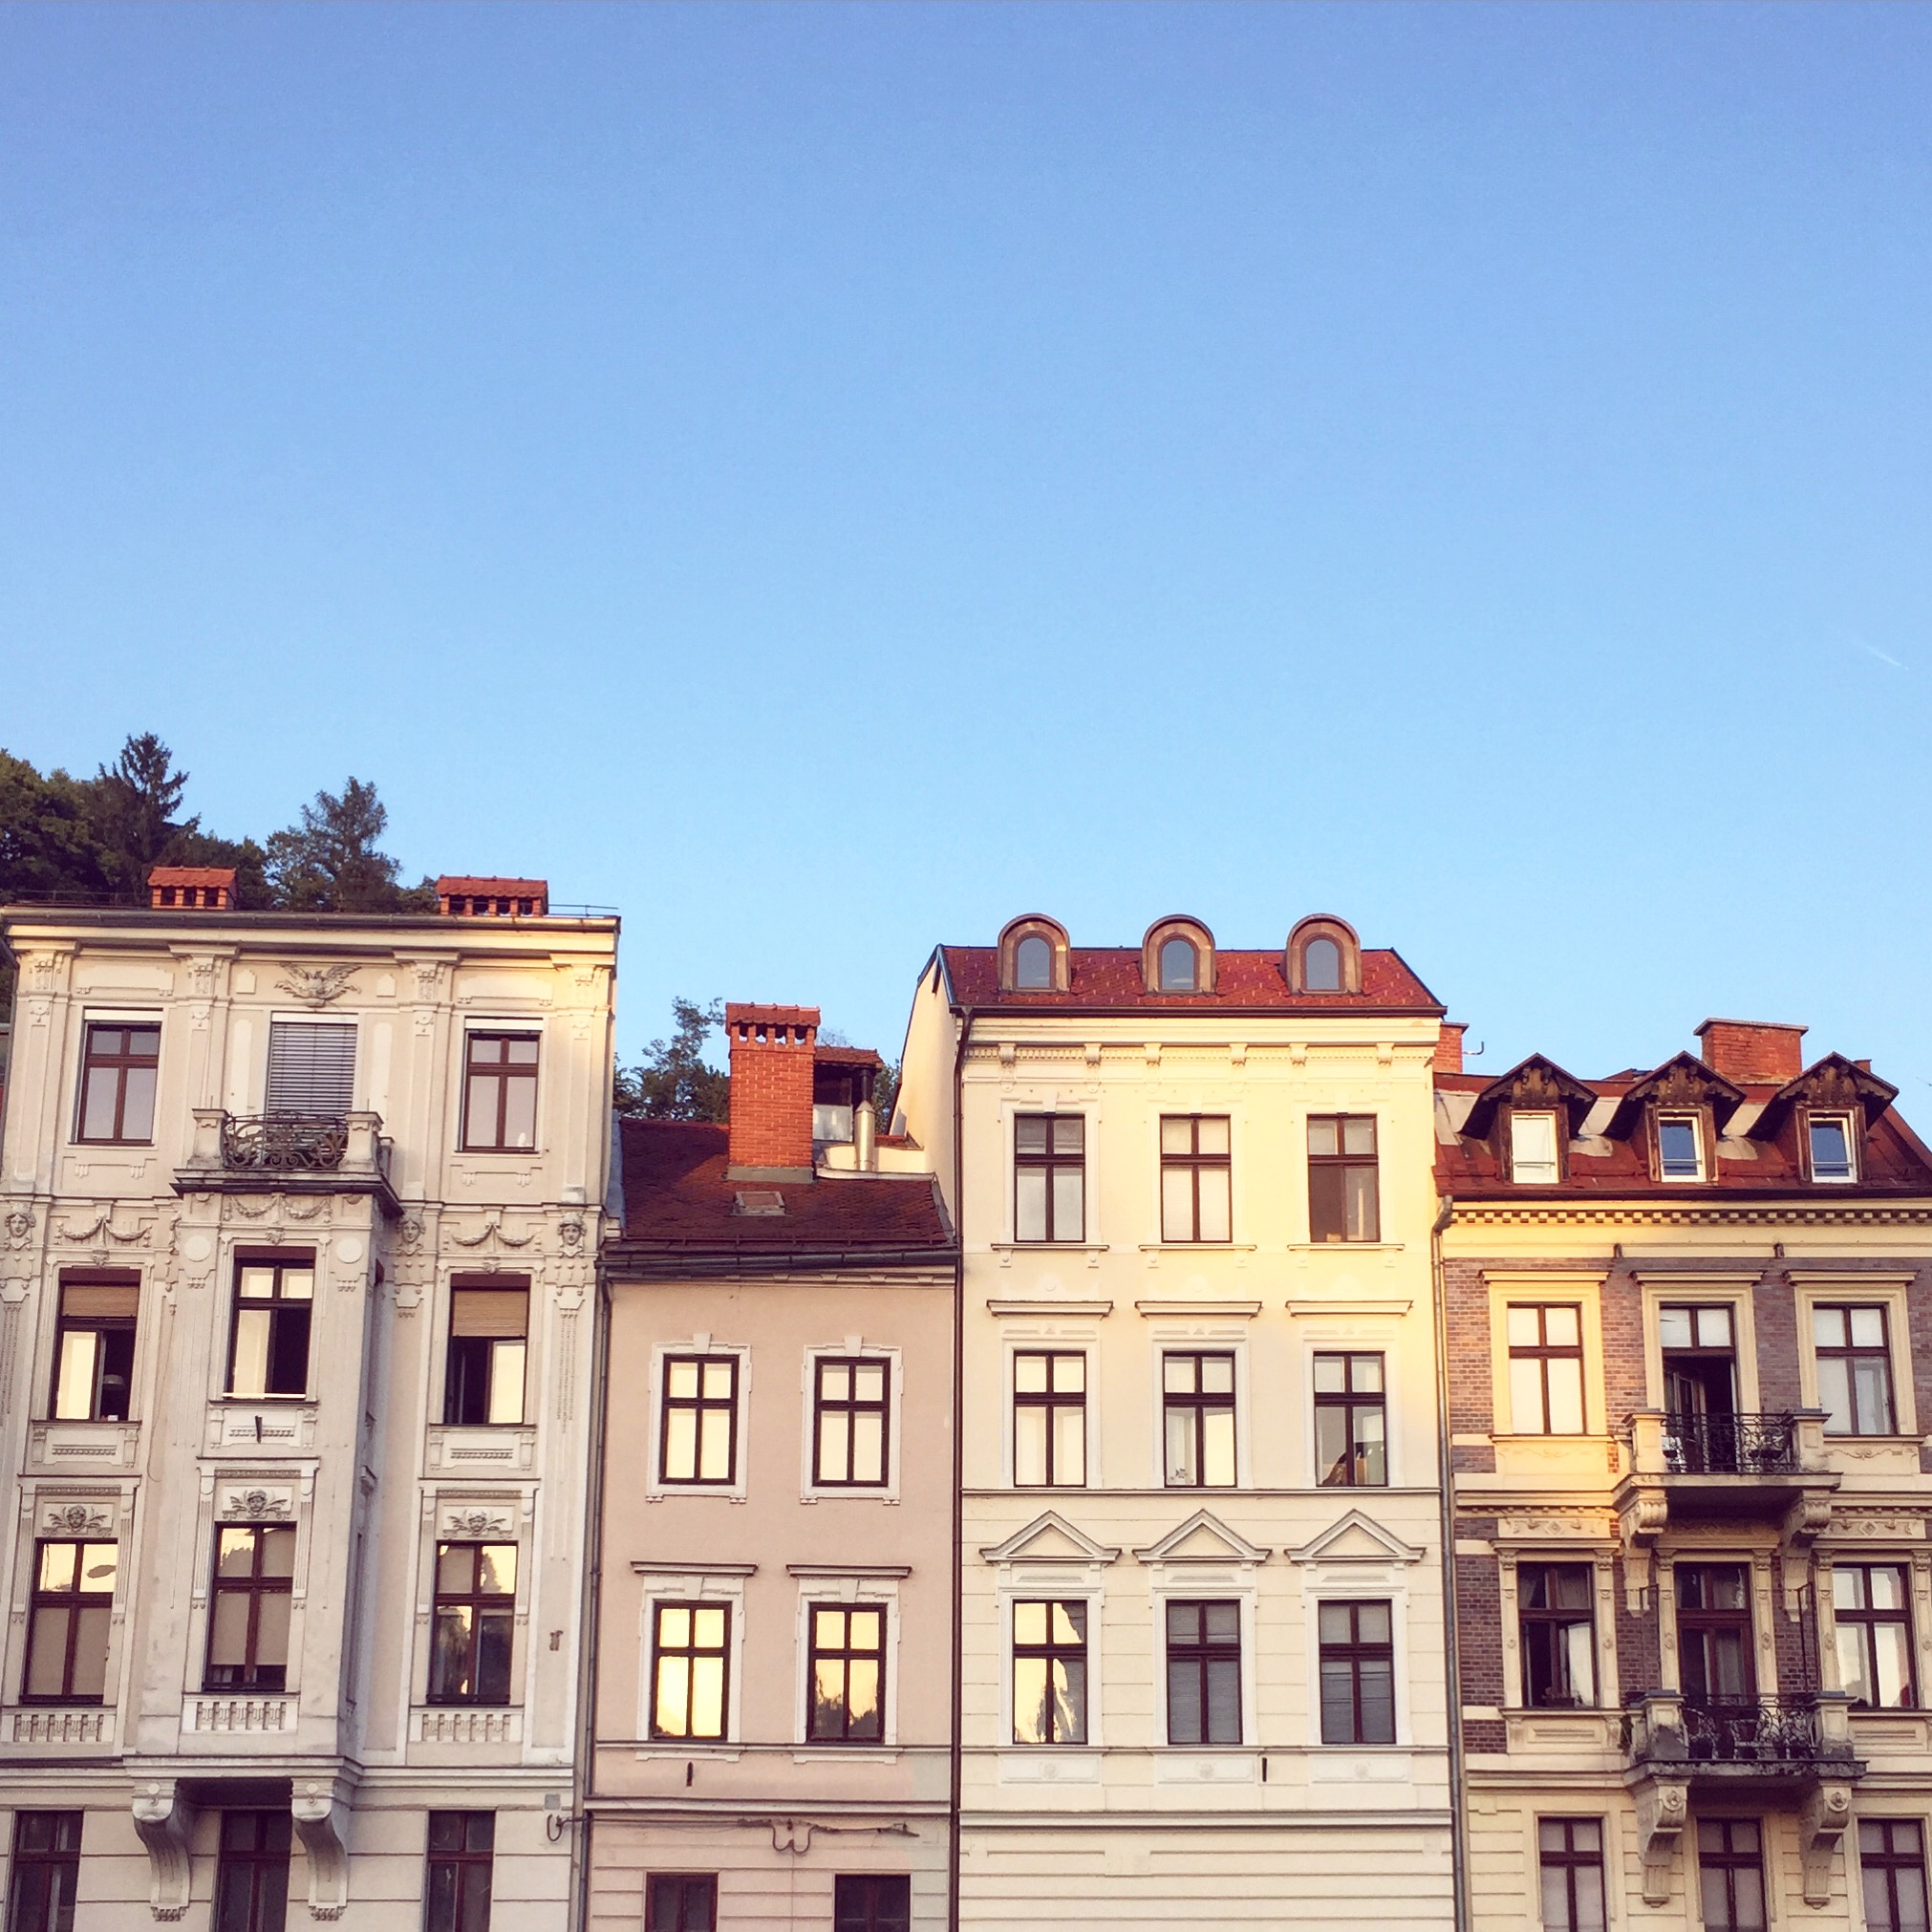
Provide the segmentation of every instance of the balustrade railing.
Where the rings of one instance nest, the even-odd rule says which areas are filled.
[[[1796,1417],[1787,1414],[1728,1414],[1669,1413],[1664,1418],[1663,1446],[1666,1472],[1687,1474],[1791,1474],[1800,1470]]]
[[[270,1114],[255,1116],[225,1116],[222,1125],[222,1155],[224,1167],[234,1170],[289,1172],[328,1171],[340,1168],[348,1148],[350,1125],[345,1117]]]

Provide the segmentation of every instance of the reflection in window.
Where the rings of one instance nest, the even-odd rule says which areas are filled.
[[[1163,1358],[1165,1480],[1168,1487],[1233,1487],[1235,1481],[1235,1428],[1234,1358],[1231,1352],[1167,1352]]]
[[[1020,990],[1051,990],[1053,985],[1053,950],[1050,940],[1035,933],[1021,937],[1015,950],[1015,985]]]
[[[225,1525],[219,1530],[204,1685],[206,1689],[244,1688],[277,1690],[286,1689],[296,1534],[292,1525]]]
[[[1197,989],[1198,955],[1196,947],[1185,937],[1173,936],[1162,942],[1158,954],[1159,986],[1162,992],[1193,992]]]
[[[472,1150],[520,1150],[534,1148],[539,1041],[538,1036],[471,1033],[466,1041],[465,1095],[462,1146]]]
[[[29,1611],[26,1661],[22,1680],[22,1702],[99,1704],[104,1696],[111,1617],[118,1566],[117,1543],[62,1540],[38,1542]]]
[[[11,1889],[12,1902],[9,1932],[70,1932],[74,1924],[84,1814],[80,1811],[20,1810],[14,1815]]]
[[[1511,1428],[1518,1434],[1581,1434],[1584,1421],[1580,1308],[1571,1304],[1510,1306],[1506,1312],[1511,1398]]]
[[[730,1609],[724,1604],[660,1602],[655,1606],[651,1728],[653,1737],[720,1741],[726,1734],[727,1704],[727,1647]]]
[[[1162,1205],[1162,1240],[1170,1243],[1225,1242],[1231,1238],[1230,1122],[1227,1116],[1184,1115],[1161,1117],[1160,1129]]]
[[[1320,1486],[1382,1486],[1387,1483],[1384,1356],[1379,1353],[1320,1353],[1314,1359],[1317,1478]]]
[[[1909,1708],[1917,1706],[1907,1572],[1903,1565],[1835,1562],[1831,1575],[1841,1687],[1859,1706],[1871,1708]]]
[[[489,1932],[493,1867],[494,1814],[487,1811],[432,1812],[428,1814],[424,1932]]]
[[[879,1358],[820,1358],[816,1364],[816,1379],[813,1484],[820,1486],[878,1487],[888,1482],[888,1438],[890,1362]]]
[[[160,1035],[159,1025],[89,1024],[86,1030],[76,1140],[97,1144],[146,1144],[152,1141]]]
[[[529,1292],[526,1281],[512,1277],[500,1285],[454,1287],[445,1382],[445,1423],[458,1426],[521,1424],[524,1420]]]
[[[126,1420],[129,1415],[139,1290],[138,1281],[66,1281],[60,1284],[52,1413],[55,1420]]]
[[[507,1705],[509,1701],[516,1595],[517,1553],[516,1545],[454,1542],[438,1544],[434,1630],[429,1693],[431,1704]]]
[[[880,1606],[812,1605],[809,1609],[809,1738],[815,1742],[878,1742],[883,1736],[886,1610]]]
[[[1704,1178],[1701,1135],[1696,1115],[1660,1115],[1657,1127],[1660,1170],[1662,1178],[1668,1181],[1698,1181]]]
[[[1808,1122],[1808,1139],[1812,1178],[1818,1182],[1853,1182],[1857,1177],[1850,1117],[1842,1115],[1810,1115]]]
[[[1593,1570],[1587,1564],[1524,1564],[1518,1566],[1518,1601],[1525,1705],[1539,1707],[1585,1707],[1595,1703]]]
[[[729,1485],[735,1481],[738,1396],[738,1357],[669,1357],[665,1358],[663,1408],[660,1427],[660,1473],[663,1482]]]
[[[1013,1605],[1013,1718],[1016,1744],[1078,1744],[1085,1742],[1087,1703],[1086,1671],[1087,1604],[1080,1600],[1020,1601]]]
[[[1511,1178],[1518,1184],[1553,1184],[1559,1178],[1555,1113],[1546,1111],[1511,1111]]]
[[[1895,1429],[1885,1311],[1883,1305],[1817,1305],[1813,1310],[1814,1343],[1817,1369],[1818,1405],[1827,1410],[1826,1433],[1846,1435],[1886,1435]]]
[[[238,1268],[228,1393],[239,1396],[301,1395],[306,1392],[313,1290],[312,1256],[284,1260],[242,1262]]]

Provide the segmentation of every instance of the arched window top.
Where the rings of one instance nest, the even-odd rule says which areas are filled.
[[[1213,936],[1206,927],[1191,918],[1175,916],[1161,920],[1149,929],[1143,943],[1143,970],[1145,989],[1151,994],[1180,994],[1212,993],[1214,981],[1214,953]]]
[[[1070,981],[1067,936],[1063,928],[1044,915],[1025,915],[1007,924],[998,941],[999,981],[1001,991],[1069,991]]]
[[[1299,921],[1289,935],[1283,967],[1290,991],[1297,994],[1353,993],[1361,992],[1361,960],[1359,940],[1351,926],[1334,915],[1314,915]]]

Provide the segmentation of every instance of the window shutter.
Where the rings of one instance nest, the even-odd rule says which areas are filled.
[[[61,1289],[61,1313],[69,1319],[99,1318],[133,1319],[139,1314],[139,1285],[68,1284]]]
[[[267,1107],[268,1113],[332,1116],[346,1114],[352,1107],[356,1029],[354,1024],[272,1021],[270,1027]]]
[[[527,1329],[528,1290],[525,1288],[478,1290],[456,1288],[452,1294],[451,1337],[459,1338],[526,1339]]]

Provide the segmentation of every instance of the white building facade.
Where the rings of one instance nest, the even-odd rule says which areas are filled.
[[[0,1661],[0,1812],[9,1927],[113,1932],[161,1921],[223,1932],[340,1920],[362,1932],[482,1932],[486,1924],[564,1932],[572,1892],[571,1806],[597,1252],[608,1156],[615,919],[549,917],[541,881],[448,880],[440,916],[234,913],[222,889],[157,887],[150,912],[6,910],[0,929],[19,975],[0,1163],[0,1470],[11,1498],[0,1535],[11,1608]]]
[[[1339,919],[1303,920],[1281,951],[1223,953],[1197,920],[1161,920],[1138,948],[1077,949],[1053,920],[1026,918],[987,948],[941,948],[916,992],[896,1123],[928,1153],[944,1185],[962,1248],[958,1918],[963,1926],[1449,1924],[1453,1916],[1443,1629],[1441,1509],[1431,1278],[1431,1084],[1442,1009],[1394,953],[1364,952]]]

